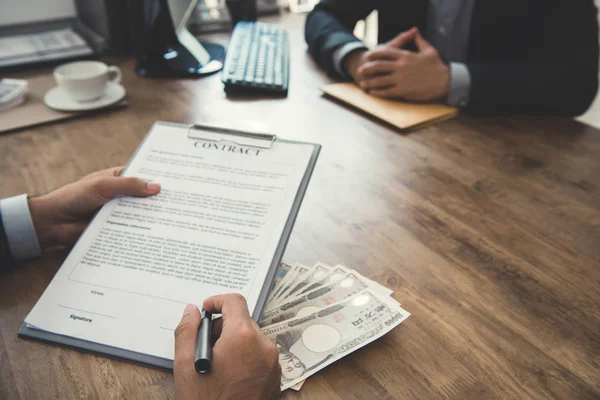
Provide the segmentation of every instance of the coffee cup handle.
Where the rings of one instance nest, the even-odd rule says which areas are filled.
[[[107,72],[109,76],[109,82],[112,83],[120,83],[121,81],[121,71],[119,67],[115,66],[109,66]],[[114,75],[111,79],[111,74]]]

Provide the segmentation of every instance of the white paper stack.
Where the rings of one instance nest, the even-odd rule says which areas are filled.
[[[0,82],[0,112],[8,109],[13,108],[23,103],[25,99],[28,89],[28,85],[27,81],[23,80],[11,79],[2,79]]]

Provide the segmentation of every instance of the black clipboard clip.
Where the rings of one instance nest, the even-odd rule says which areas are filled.
[[[270,149],[277,139],[276,135],[266,133],[240,130],[212,125],[202,124],[192,124],[188,126],[187,137],[191,139],[196,139],[215,142],[226,141],[234,143],[242,146],[255,147],[263,149]],[[227,135],[236,136],[234,140],[224,138],[220,135]]]

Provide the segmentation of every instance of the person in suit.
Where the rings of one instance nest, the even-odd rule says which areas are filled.
[[[0,200],[0,271],[12,268],[16,262],[41,255],[43,249],[56,246],[72,246],[81,234],[96,211],[111,199],[118,196],[149,196],[157,194],[160,190],[160,185],[131,177],[119,177],[124,167],[116,167],[93,173],[78,181],[74,182],[41,196],[30,197],[24,194],[6,199]]]
[[[494,0],[486,1],[464,0],[322,0],[306,19],[305,34],[310,54],[330,75],[341,79],[354,80],[361,88],[375,96],[420,101],[443,101],[471,113],[486,114],[512,113],[578,115],[587,109],[595,97],[598,87],[598,30],[597,11],[592,0]],[[351,33],[356,23],[374,10],[378,10],[378,48],[370,50]]]
[[[175,390],[178,399],[236,399],[240,398],[275,399],[279,397],[281,372],[277,348],[261,331],[257,324],[251,319],[245,299],[236,293],[212,297],[204,301],[203,307],[211,312],[222,314],[222,318],[213,327],[216,340],[213,350],[213,372],[207,376],[200,376],[193,367],[197,334],[200,322],[200,313],[196,305],[188,305],[175,332],[175,358],[174,362]],[[120,177],[123,167],[118,167],[97,172],[42,196],[30,197],[22,195],[0,200],[0,273],[16,267],[16,262],[40,255],[43,249],[55,246],[70,246],[74,244],[98,209],[116,196],[130,196],[147,197],[159,193],[161,188],[158,183],[150,183],[134,177]]]

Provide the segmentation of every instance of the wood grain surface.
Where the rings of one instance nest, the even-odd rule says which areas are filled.
[[[108,58],[123,69],[130,107],[51,125],[0,135],[0,198],[23,193],[44,193],[101,168],[125,164],[155,120],[191,123],[198,121],[262,128],[283,137],[320,143],[324,146],[285,256],[286,261],[342,263],[395,290],[394,297],[414,315],[393,332],[311,377],[300,393],[284,392],[283,398],[293,399],[600,399],[600,131],[569,119],[530,117],[472,117],[464,115],[405,135],[323,97],[319,87],[331,82],[308,56],[303,39],[303,16],[272,17],[289,28],[292,52],[290,90],[288,98],[226,97],[218,74],[198,80],[147,80],[135,76],[133,59]],[[89,398],[144,399],[174,398],[172,374],[16,337],[18,329],[69,251],[61,248],[21,265],[16,271],[0,276],[0,399],[51,399]],[[212,39],[226,44],[228,35],[213,35]],[[20,76],[51,71],[42,69],[10,76]]]

